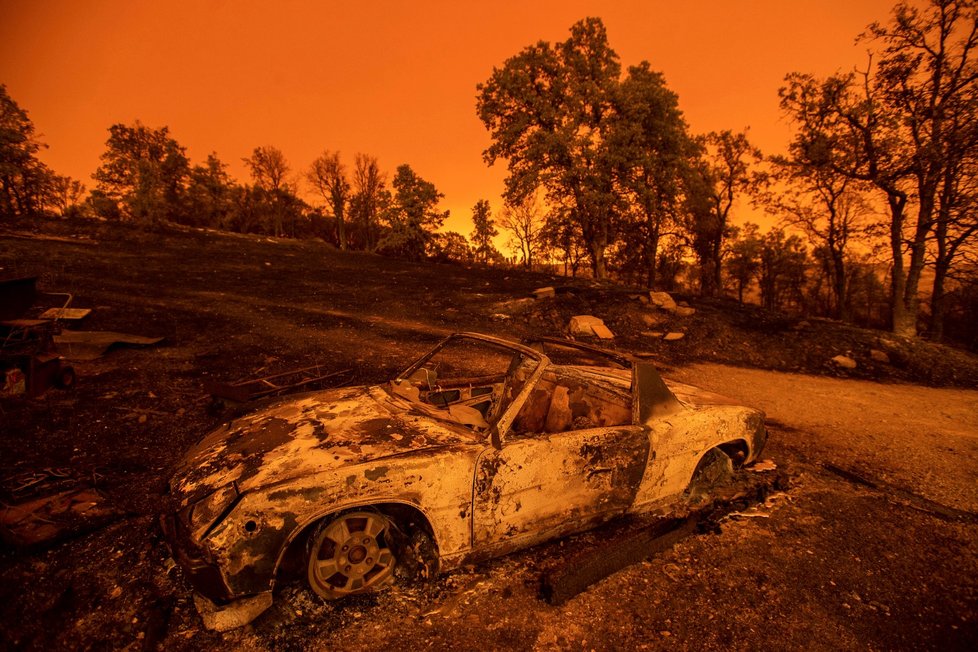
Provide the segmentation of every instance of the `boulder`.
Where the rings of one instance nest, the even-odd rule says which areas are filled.
[[[550,286],[535,289],[532,293],[535,299],[539,300],[547,298],[553,298],[555,295],[555,288]]]
[[[681,306],[677,306],[673,313],[681,317],[687,317],[692,315],[696,312],[694,308]]]
[[[857,368],[857,364],[855,360],[850,357],[843,355],[837,355],[830,360],[839,367],[846,369],[853,369]]]
[[[669,332],[662,338],[666,341],[675,341],[683,339],[685,337],[685,333],[679,332]]]
[[[579,315],[571,318],[569,325],[569,330],[572,336],[596,336],[602,339],[611,339],[615,336],[606,326],[601,319],[590,315]]]
[[[870,349],[870,355],[871,359],[877,362],[885,364],[889,364],[890,360],[889,355],[885,352],[880,350],[874,349]]]
[[[655,305],[670,312],[674,312],[678,306],[671,296],[666,292],[660,292],[650,291],[649,296],[650,301]]]

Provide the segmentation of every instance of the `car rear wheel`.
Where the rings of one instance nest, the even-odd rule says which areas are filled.
[[[308,551],[308,581],[313,591],[325,599],[334,599],[378,589],[392,581],[396,560],[391,544],[393,524],[385,515],[375,512],[358,511],[344,514],[330,521],[324,521],[311,535]]]

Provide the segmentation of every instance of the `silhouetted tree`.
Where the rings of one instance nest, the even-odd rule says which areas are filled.
[[[733,240],[730,244],[726,268],[728,276],[736,283],[738,302],[744,303],[744,292],[758,275],[761,263],[761,251],[762,243],[757,224],[746,223],[743,228],[738,230]]]
[[[785,187],[782,192],[769,194],[765,199],[768,209],[781,216],[784,223],[800,229],[819,253],[817,257],[825,263],[832,299],[831,316],[847,321],[851,320],[851,304],[848,294],[848,262],[850,246],[857,239],[865,238],[874,232],[871,207],[861,193],[862,186],[859,182],[828,167],[813,165],[794,158],[773,157],[774,177]]]
[[[890,24],[873,23],[863,37],[882,47],[878,61],[859,74],[836,75],[823,80],[793,72],[781,92],[782,104],[798,127],[793,148],[815,165],[828,166],[841,174],[870,183],[885,195],[889,210],[889,238],[892,264],[891,285],[892,327],[897,334],[916,335],[919,306],[919,285],[928,243],[937,221],[943,217],[939,209],[939,192],[947,177],[975,144],[959,130],[975,120],[976,87],[978,76],[973,54],[978,41],[978,21],[973,3],[968,0],[930,0],[923,9],[901,2],[895,6]],[[916,207],[916,215],[907,214],[908,201]]]
[[[493,238],[498,235],[492,215],[488,200],[479,200],[472,210],[472,217],[474,228],[471,235],[474,246],[476,259],[486,265],[494,256],[495,248]]]
[[[386,188],[386,177],[381,172],[376,158],[358,153],[355,157],[353,174],[352,195],[350,202],[350,213],[352,222],[357,225],[360,232],[360,249],[372,250],[377,247],[379,235],[379,216],[386,211],[392,199]]]
[[[440,262],[465,263],[471,263],[475,257],[475,253],[464,236],[456,232],[450,231],[445,233],[438,233],[434,234],[428,245],[427,257],[432,260]]]
[[[544,226],[544,210],[538,193],[532,193],[519,202],[505,204],[501,213],[499,222],[504,231],[509,234],[511,248],[520,254],[522,265],[528,269],[532,269],[534,258],[541,248],[542,244],[542,230]]]
[[[621,191],[629,200],[629,218],[623,226],[622,243],[618,257],[625,268],[637,271],[650,288],[655,284],[656,260],[660,241],[669,227],[675,223],[681,210],[684,191],[684,180],[690,159],[697,155],[696,145],[689,136],[678,103],[678,96],[666,86],[664,78],[660,73],[652,71],[647,61],[631,67],[618,92],[611,139],[612,150],[615,154]]]
[[[723,257],[725,253],[724,241],[731,234],[730,213],[737,200],[751,194],[754,190],[757,180],[750,166],[761,158],[760,151],[749,142],[745,134],[728,131],[708,133],[703,139],[706,156],[692,166],[687,185],[686,228],[694,251],[700,263],[700,292],[707,297],[716,295],[721,287]]]
[[[542,41],[525,49],[494,70],[488,81],[478,86],[477,112],[493,139],[484,156],[489,165],[502,158],[507,160],[506,199],[510,204],[518,204],[539,187],[544,187],[553,206],[566,199],[574,205],[570,214],[588,247],[594,275],[598,278],[606,277],[605,250],[615,238],[620,197],[615,188],[614,162],[615,154],[608,145],[620,75],[618,56],[609,46],[604,25],[599,18],[587,18],[572,26],[570,39],[555,45]]]
[[[769,309],[784,309],[789,303],[802,304],[803,288],[806,278],[807,252],[800,237],[796,235],[787,236],[782,228],[774,228],[760,239],[760,254],[759,281],[762,305]]]
[[[235,183],[227,172],[225,164],[217,157],[216,153],[210,153],[203,164],[195,165],[190,171],[186,194],[186,222],[195,226],[205,226],[213,228],[230,228],[232,224],[232,213],[235,209],[234,195]]]
[[[318,158],[314,160],[307,174],[307,179],[328,205],[336,223],[338,244],[341,250],[345,250],[347,246],[345,222],[345,216],[350,193],[350,184],[346,176],[346,170],[340,159],[340,153],[326,150]]]
[[[59,191],[66,186],[59,187],[60,180],[71,181],[64,177],[59,177],[37,158],[37,153],[45,146],[37,139],[34,126],[27,113],[9,95],[5,85],[0,84],[0,217],[41,215],[48,204],[58,206]]]
[[[101,165],[93,175],[102,205],[102,215],[109,217],[116,215],[143,223],[157,222],[162,220],[179,221],[187,176],[189,172],[189,163],[184,150],[170,135],[168,127],[154,129],[147,127],[137,120],[132,126],[117,124],[111,125],[105,151],[101,156]],[[107,211],[112,204],[116,207]]]
[[[436,230],[449,215],[448,211],[441,212],[437,208],[439,201],[444,197],[431,182],[425,180],[416,174],[409,165],[405,164],[398,167],[392,184],[395,192],[393,204],[386,213],[389,230],[378,245],[378,249],[384,253],[416,260],[423,259]]]
[[[302,203],[296,195],[294,186],[289,180],[290,167],[282,151],[272,146],[261,146],[254,149],[250,157],[242,159],[251,173],[255,191],[250,194],[260,213],[270,216],[272,234],[278,237],[286,235],[285,226],[286,220],[290,222],[292,236],[295,236],[295,226]]]

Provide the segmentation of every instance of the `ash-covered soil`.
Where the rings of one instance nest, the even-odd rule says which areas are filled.
[[[641,303],[638,291],[515,271],[410,263],[366,254],[338,252],[324,244],[190,231],[147,232],[113,226],[59,224],[33,233],[24,224],[0,233],[0,276],[38,274],[41,291],[71,292],[74,306],[94,308],[83,328],[166,337],[159,347],[115,350],[95,361],[76,363],[77,386],[36,399],[0,399],[0,480],[43,469],[67,469],[104,491],[119,514],[109,525],[41,549],[4,548],[0,553],[0,640],[6,649],[389,649],[666,649],[790,648],[975,649],[978,635],[978,525],[924,511],[886,488],[892,486],[958,510],[978,512],[978,359],[961,351],[825,321],[790,319],[726,301],[705,302],[682,296],[697,312],[682,318]],[[595,314],[616,333],[614,347],[653,356],[670,375],[765,409],[772,418],[767,456],[792,478],[790,490],[753,515],[726,520],[717,532],[691,537],[667,552],[615,574],[559,607],[539,599],[539,576],[578,550],[615,546],[615,528],[556,542],[440,577],[430,585],[392,590],[339,603],[323,604],[296,582],[280,587],[275,606],[251,626],[223,634],[204,630],[187,585],[162,541],[157,521],[170,468],[191,444],[220,421],[202,387],[205,379],[234,380],[317,364],[329,369],[349,369],[357,385],[382,381],[451,331],[470,330],[517,338],[529,334],[564,335],[570,315]],[[852,483],[822,468],[826,460],[884,483],[877,490]],[[555,298],[523,301],[535,287],[557,286]],[[830,361],[837,354],[856,359],[857,369],[845,370]],[[684,338],[667,343],[648,332],[684,332]],[[886,352],[888,363],[872,358],[872,350]],[[60,297],[41,297],[45,305],[59,305]]]

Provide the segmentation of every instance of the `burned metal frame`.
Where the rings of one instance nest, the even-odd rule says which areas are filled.
[[[618,515],[654,510],[682,495],[703,456],[712,450],[743,450],[743,462],[753,460],[764,444],[763,414],[749,408],[727,405],[693,387],[664,382],[652,365],[579,343],[553,339],[550,343],[604,356],[631,371],[591,365],[556,365],[546,353],[501,338],[461,332],[444,339],[385,385],[327,390],[270,403],[213,431],[190,452],[170,484],[175,504],[165,524],[176,554],[197,588],[216,600],[236,600],[271,590],[285,554],[313,525],[355,510],[373,509],[430,533],[438,564],[445,570],[585,529]],[[439,416],[439,408],[394,390],[393,383],[406,380],[453,340],[486,344],[514,354],[507,378],[524,365],[514,383],[503,382],[499,407],[488,433]],[[539,411],[558,411],[560,426],[540,426]],[[207,530],[199,537],[188,526],[199,509]],[[227,506],[221,493],[232,482],[237,501]],[[524,423],[521,411],[532,403],[532,420]],[[565,383],[558,404],[555,384]]]

